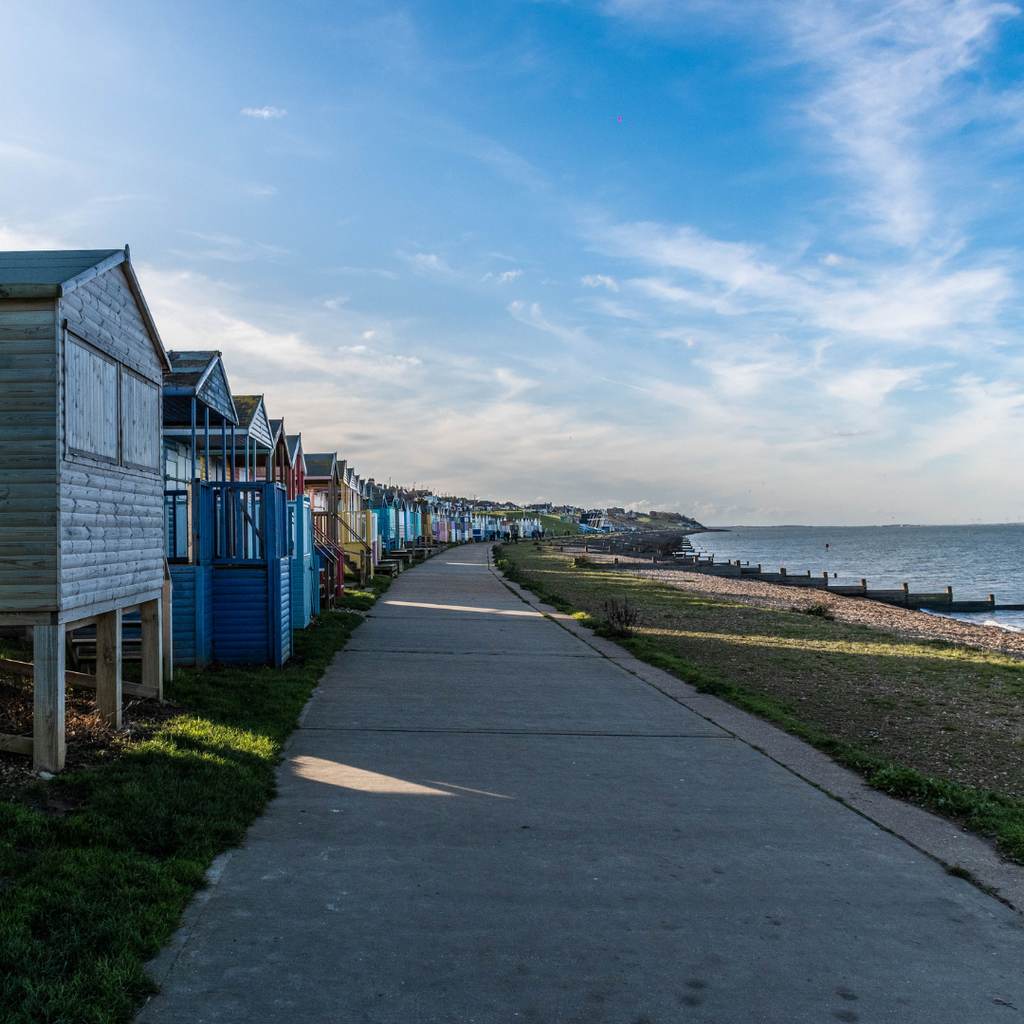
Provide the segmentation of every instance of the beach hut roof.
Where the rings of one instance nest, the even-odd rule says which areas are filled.
[[[189,426],[191,418],[190,398],[194,397],[214,414],[217,426],[222,420],[230,424],[238,424],[238,414],[230,391],[230,387],[220,352],[215,350],[173,351],[168,353],[170,368],[163,378],[165,426]]]
[[[335,475],[337,463],[337,457],[336,453],[305,454],[306,472],[306,480],[329,479]]]
[[[271,432],[273,436],[273,444],[276,449],[280,445],[284,450],[285,456],[289,467],[294,467],[294,462],[290,450],[289,451],[284,433],[284,420],[283,419],[272,419],[269,421]]]
[[[305,466],[305,458],[302,446],[301,434],[294,434],[292,435],[285,435],[285,442],[288,449],[288,455],[292,465],[296,465],[298,459],[302,459]]]
[[[247,434],[260,445],[269,449],[274,447],[274,439],[266,412],[263,395],[234,396],[234,402],[238,415],[238,428]]]
[[[273,444],[276,446],[281,436],[284,424],[283,419],[269,419],[268,422],[271,435],[273,440]]]
[[[131,264],[128,245],[121,249],[81,250],[41,250],[0,252],[0,298],[15,299],[58,298],[66,295],[114,267],[121,266],[152,344],[165,371],[170,368],[167,355]]]

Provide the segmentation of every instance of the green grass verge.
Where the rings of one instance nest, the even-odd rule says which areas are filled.
[[[570,589],[563,584],[564,575],[539,570],[525,552],[519,555],[505,547],[495,562],[507,577],[565,614],[570,614],[605,637],[620,644],[638,658],[672,674],[695,687],[699,692],[711,694],[770,722],[822,750],[839,763],[862,774],[872,787],[950,818],[974,832],[995,839],[1003,855],[1024,864],[1024,802],[1007,795],[932,776],[908,766],[877,756],[807,721],[800,713],[799,704],[757,688],[724,679],[714,667],[680,656],[661,638],[640,633],[624,638],[600,618],[576,607],[569,599]],[[613,581],[603,582],[592,576],[588,580],[588,598],[618,595],[621,586]],[[948,645],[934,644],[936,655],[947,647],[956,656],[961,650]],[[642,587],[644,583],[633,578],[630,582]],[[826,628],[822,621],[809,627]]]
[[[130,1019],[143,997],[155,990],[143,967],[170,936],[190,895],[203,884],[205,871],[218,854],[237,843],[274,793],[276,768],[286,739],[322,673],[362,619],[356,612],[370,606],[390,581],[383,580],[370,590],[346,594],[343,610],[325,613],[316,625],[295,633],[295,658],[285,669],[225,665],[202,673],[178,670],[166,696],[189,709],[160,725],[144,741],[124,746],[100,769],[74,771],[46,783],[34,783],[13,800],[0,805],[0,1020],[7,1024],[112,1024]]]

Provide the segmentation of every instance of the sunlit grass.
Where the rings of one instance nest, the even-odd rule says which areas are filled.
[[[336,610],[295,636],[295,658],[287,667],[224,666],[202,673],[179,670],[166,695],[189,709],[160,725],[149,739],[124,748],[101,769],[80,769],[45,784],[36,783],[11,802],[0,804],[0,1019],[7,1024],[109,1024],[130,1019],[141,998],[154,989],[143,967],[169,937],[184,906],[216,855],[239,841],[275,791],[275,769],[285,742],[320,675],[363,618],[351,612]],[[383,585],[360,597],[371,604]]]

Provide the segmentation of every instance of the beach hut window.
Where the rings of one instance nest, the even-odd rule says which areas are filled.
[[[69,341],[66,350],[65,403],[67,447],[71,452],[113,462],[117,461],[118,451],[117,385],[118,369],[117,364],[84,345]]]
[[[126,371],[122,371],[121,397],[123,460],[125,464],[142,469],[159,470],[160,400],[158,387]]]

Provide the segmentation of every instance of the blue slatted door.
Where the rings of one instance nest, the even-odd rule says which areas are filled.
[[[268,645],[269,627],[267,591],[268,591],[267,566],[216,565],[213,574],[214,634],[214,657],[220,662],[266,664],[268,660]]]
[[[175,665],[194,665],[196,661],[196,612],[195,608],[196,590],[196,565],[170,565],[170,573],[173,589],[172,620],[173,656]]]

